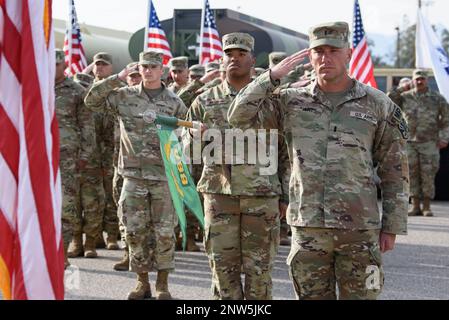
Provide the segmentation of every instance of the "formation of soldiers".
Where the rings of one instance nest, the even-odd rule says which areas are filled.
[[[205,225],[204,234],[188,212],[187,251],[200,251],[195,242],[203,240],[212,273],[212,294],[215,299],[272,299],[271,273],[279,244],[292,246],[286,264],[298,299],[376,299],[383,287],[382,253],[393,249],[396,235],[406,234],[409,196],[409,158],[412,208],[409,214],[419,214],[419,201],[424,202],[423,215],[431,216],[430,199],[434,196],[432,175],[436,175],[438,147],[446,147],[449,140],[448,106],[442,97],[424,87],[426,76],[423,71],[414,72],[414,89],[406,92],[402,86],[390,95],[395,103],[384,94],[349,77],[346,68],[351,56],[348,24],[335,21],[310,28],[310,47],[290,56],[282,52],[269,54],[269,70],[255,68],[254,37],[244,33],[231,33],[222,37],[224,55],[221,63],[188,66],[188,57],[176,57],[164,68],[160,52],[141,52],[138,62],[128,64],[120,73],[112,75],[112,56],[103,52],[96,54],[91,65],[72,79],[64,76],[64,51],[56,50],[56,108],[61,134],[61,165],[63,193],[63,231],[66,259],[78,257],[96,258],[96,248],[102,245],[111,250],[118,250],[118,238],[125,243],[124,257],[113,269],[136,272],[137,282],[126,298],[137,300],[153,297],[148,272],[158,271],[155,286],[157,299],[171,299],[167,278],[174,269],[175,249],[180,242],[177,218],[170,199],[156,127],[145,122],[143,114],[148,111],[201,123],[200,128],[185,130],[186,144],[213,128],[223,132],[232,128],[266,130],[267,138],[271,129],[279,131],[277,172],[268,176],[260,173],[265,164],[228,164],[206,161],[192,165],[191,172],[203,202]],[[376,170],[382,193],[382,216],[377,206]],[[103,231],[107,234],[105,245]]]

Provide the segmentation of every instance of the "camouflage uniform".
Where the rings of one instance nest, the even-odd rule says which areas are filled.
[[[204,195],[205,228],[205,246],[212,271],[212,292],[215,299],[272,299],[272,285],[271,274],[279,242],[279,195],[287,196],[283,190],[277,174],[261,176],[258,170],[264,166],[259,163],[254,165],[246,164],[239,165],[209,164],[203,158],[203,172],[196,189]],[[223,83],[208,90],[196,98],[189,110],[187,119],[202,122],[210,129],[217,129],[221,131],[223,139],[225,130],[230,128],[226,114],[237,93],[225,80]],[[253,41],[248,34],[234,34],[223,36],[224,48],[243,42],[247,49]],[[268,121],[258,124],[257,128],[272,128],[272,124]],[[245,285],[243,290],[240,275],[242,271],[245,275]]]
[[[235,99],[228,113],[230,125],[247,128],[255,119],[268,119],[283,129],[291,162],[290,197],[287,220],[292,229],[292,247],[287,261],[297,296],[301,299],[316,298],[335,298],[335,282],[339,285],[340,298],[374,298],[380,293],[383,283],[383,276],[378,239],[379,228],[386,233],[407,234],[408,170],[405,147],[407,128],[400,110],[383,93],[356,81],[338,105],[334,106],[319,88],[316,81],[304,88],[280,90],[277,94],[272,93],[280,81],[271,82],[270,73],[266,72],[242,90]],[[373,177],[375,164],[379,165],[379,175],[382,180],[383,202],[382,219],[380,215],[377,202],[377,192]],[[334,27],[328,26],[325,30],[344,30],[347,36],[348,28],[347,23],[339,23]],[[325,32],[326,36],[333,36],[336,32]]]
[[[439,141],[449,141],[449,106],[443,96],[436,92],[428,90],[426,93],[419,93],[414,89],[401,95],[401,105],[410,129],[410,137],[408,141],[407,148],[409,160],[410,174],[410,193],[412,197],[433,199],[435,194],[435,187],[434,183],[436,174],[439,168],[439,159],[440,155],[437,143]]]
[[[145,92],[142,83],[136,86],[120,88],[121,82],[116,74],[96,84],[91,88],[85,100],[86,106],[97,112],[108,113],[117,118],[120,124],[121,136],[120,154],[118,161],[118,173],[124,177],[123,186],[119,202],[119,216],[125,228],[126,240],[129,246],[130,256],[130,270],[139,273],[144,273],[153,270],[174,270],[174,235],[173,230],[176,220],[169,195],[157,133],[155,125],[146,124],[143,120],[143,115],[145,111],[151,110],[163,115],[173,116],[183,118],[187,110],[181,100],[171,92],[164,88],[161,94],[151,100]]]
[[[79,160],[87,161],[93,144],[90,138],[89,128],[92,128],[92,119],[84,108],[83,99],[85,92],[84,88],[67,77],[62,83],[55,84],[55,90],[56,106],[55,110],[58,121],[60,136],[60,164],[63,200],[62,217],[62,230],[65,248],[67,248],[73,234],[73,230],[77,223],[80,203],[79,202],[80,182],[77,164]]]

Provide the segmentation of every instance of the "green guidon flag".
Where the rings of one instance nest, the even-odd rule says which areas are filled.
[[[186,225],[185,206],[189,209],[199,221],[204,230],[204,221],[202,205],[194,182],[191,176],[183,154],[182,147],[178,140],[177,135],[172,132],[180,126],[186,126],[191,127],[191,123],[179,120],[177,118],[157,115],[153,111],[149,111],[144,114],[144,120],[148,123],[155,123],[157,128],[158,135],[160,139],[160,147],[169,187],[175,210],[179,219],[179,223],[183,238],[183,247],[185,250],[186,242]]]

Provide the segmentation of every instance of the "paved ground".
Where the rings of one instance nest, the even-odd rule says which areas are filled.
[[[380,299],[449,299],[449,203],[435,202],[433,206],[435,218],[413,217],[409,218],[409,235],[399,237],[395,251],[384,255],[386,278],[385,287]],[[112,265],[121,259],[122,251],[115,251],[99,250],[100,258],[91,260],[85,259],[71,259],[72,264],[79,267],[79,272],[66,273],[66,283],[70,288],[66,295],[66,299],[124,299],[128,291],[135,286],[135,275],[129,272],[117,272],[112,269]],[[170,276],[170,289],[175,298],[182,299],[206,300],[211,298],[210,289],[210,271],[204,252],[196,253],[188,253],[176,252],[176,272]],[[273,289],[274,299],[294,299],[294,294],[285,263],[290,247],[281,247],[277,256],[273,276],[274,287]],[[156,274],[152,273],[149,278],[154,281]]]
[[[409,218],[409,235],[399,237],[396,250],[383,256],[386,275],[385,289],[379,298],[391,300],[412,299],[420,300],[425,299],[449,299],[449,202],[434,202],[433,206],[435,218],[413,217]],[[99,250],[100,257],[96,259],[70,259],[73,266],[70,270],[66,272],[66,299],[94,300],[99,299],[124,299],[128,291],[135,286],[135,275],[129,272],[117,272],[112,269],[112,265],[121,259],[123,251],[115,251]],[[188,253],[176,252],[176,272],[170,276],[170,288],[173,296],[177,299],[207,300],[211,298],[210,289],[210,271],[204,252],[196,253]],[[278,254],[273,275],[274,288],[273,289],[274,299],[294,299],[294,294],[285,263],[290,247],[281,247]],[[149,275],[154,284],[155,273]]]

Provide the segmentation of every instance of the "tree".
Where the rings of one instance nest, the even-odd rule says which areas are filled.
[[[375,68],[380,68],[391,67],[389,64],[384,61],[383,62],[383,57],[374,54],[373,52],[374,52],[373,48],[375,47],[375,43],[373,40],[369,39],[367,41],[373,64]]]

